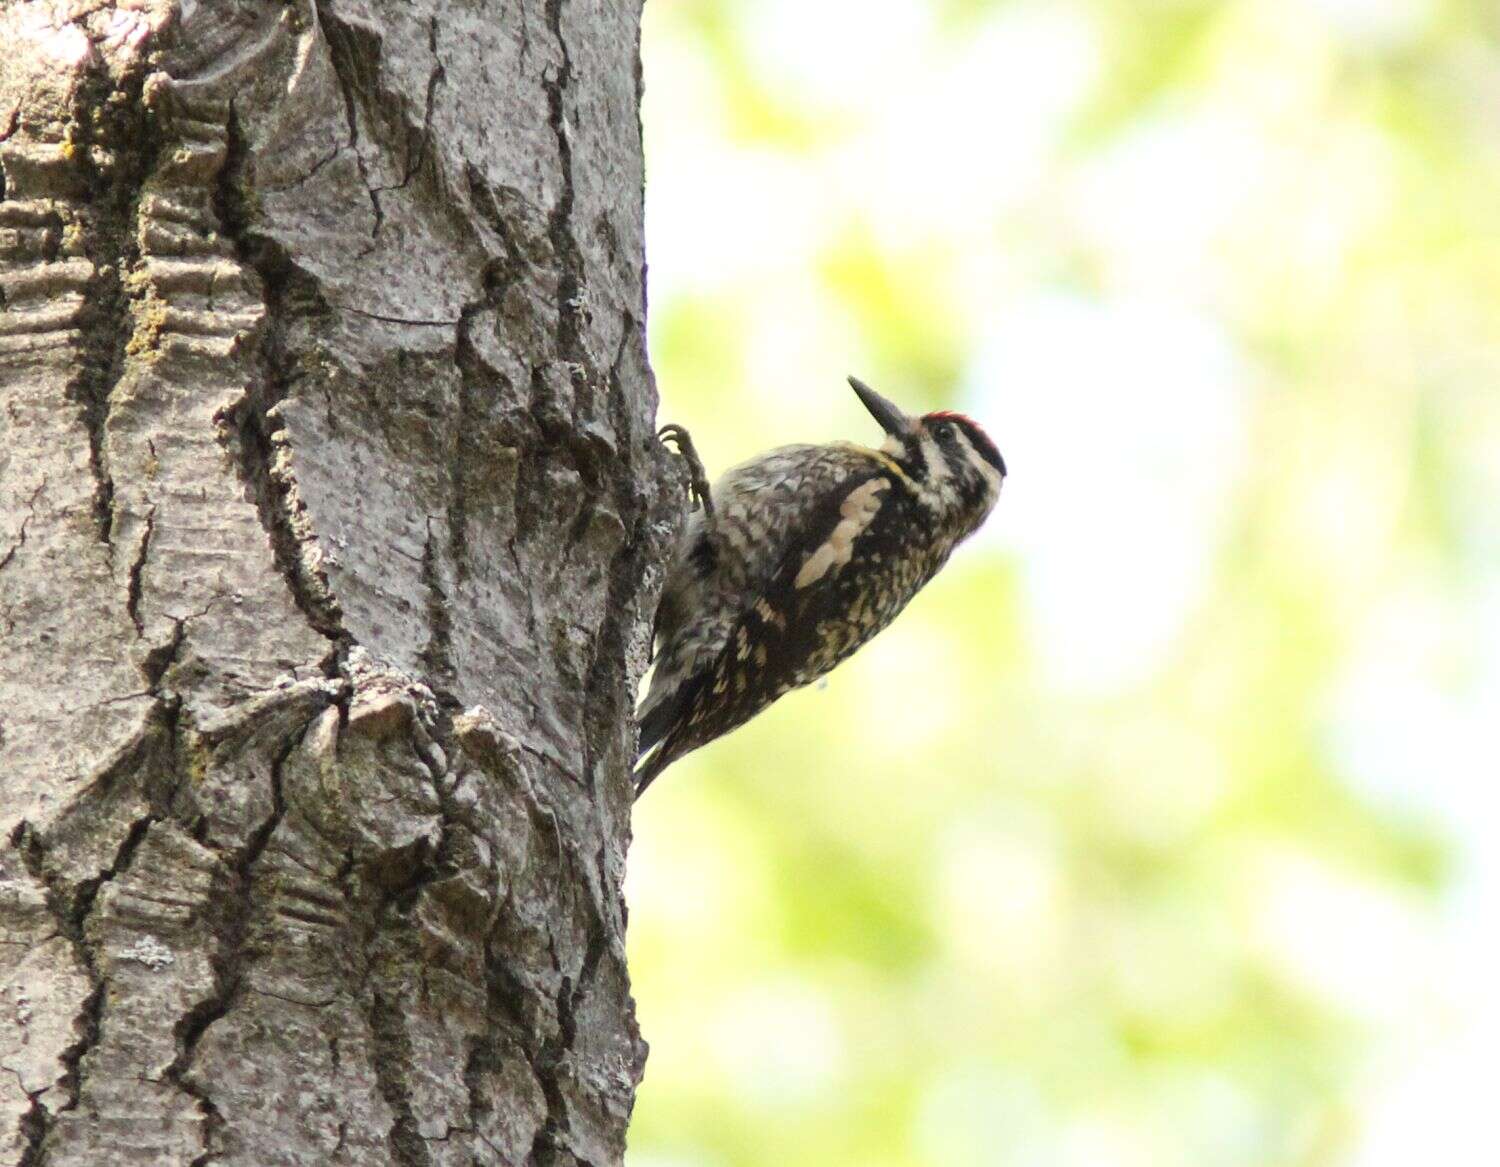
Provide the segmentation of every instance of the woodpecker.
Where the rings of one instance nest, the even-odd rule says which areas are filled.
[[[883,629],[944,564],[956,545],[978,528],[998,500],[1007,467],[994,443],[974,420],[952,411],[910,416],[858,379],[850,376],[849,384],[887,436],[879,449],[848,442],[778,447],[732,468],[710,490],[690,438],[680,426],[666,426],[661,435],[688,461],[697,509],[690,515],[675,550],[655,619],[655,673],[638,711],[640,728],[636,797],[673,761],[749,720],[785,693],[821,677]]]

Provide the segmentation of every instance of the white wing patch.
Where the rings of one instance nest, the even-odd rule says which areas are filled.
[[[794,580],[794,587],[800,589],[818,581],[831,569],[847,564],[851,560],[855,540],[868,526],[878,512],[882,502],[880,496],[890,486],[890,480],[878,475],[851,491],[840,506],[840,519],[825,542],[808,555]]]

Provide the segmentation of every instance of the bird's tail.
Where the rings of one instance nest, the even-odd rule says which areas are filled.
[[[637,762],[665,738],[675,718],[678,704],[675,693],[657,695],[649,694],[639,713],[639,730]]]
[[[682,731],[683,715],[692,698],[693,684],[689,682],[655,696],[650,693],[640,715],[637,760],[634,776],[637,799],[663,770],[682,754]]]
[[[664,708],[675,703],[664,702],[646,712],[641,722],[640,739],[636,766],[633,775],[637,799],[664,769],[680,755],[679,733],[674,732],[673,710]]]
[[[639,762],[633,773],[635,789],[635,798],[639,799],[646,789],[674,758],[675,751],[670,750],[670,743],[662,743],[643,761]]]

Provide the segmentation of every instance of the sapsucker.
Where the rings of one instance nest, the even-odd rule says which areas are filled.
[[[709,490],[685,430],[669,425],[663,432],[689,460],[700,507],[689,517],[674,554],[656,616],[654,674],[641,707],[637,796],[674,760],[749,720],[781,695],[824,675],[886,626],[945,562],[956,545],[980,525],[998,499],[1007,468],[997,448],[976,422],[946,411],[911,417],[853,376],[849,383],[888,437],[877,450],[849,442],[779,447],[734,467]]]

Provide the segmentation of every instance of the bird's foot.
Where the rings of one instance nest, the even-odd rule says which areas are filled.
[[[707,518],[712,518],[714,514],[710,485],[688,430],[680,425],[673,423],[662,427],[658,434],[659,440],[674,447],[676,454],[686,462],[689,474],[689,492],[696,503],[701,506]]]

